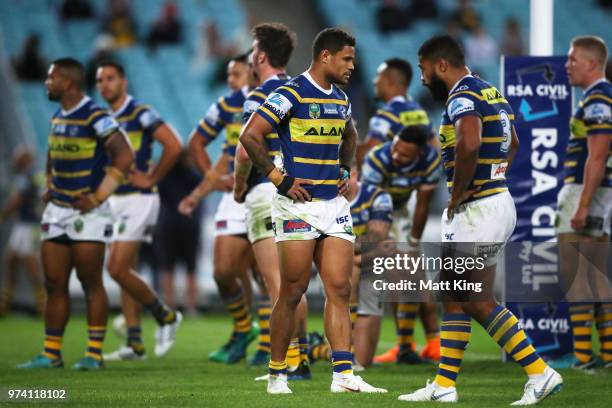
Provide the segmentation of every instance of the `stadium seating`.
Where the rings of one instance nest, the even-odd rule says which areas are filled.
[[[201,36],[201,24],[205,21],[213,21],[217,24],[222,39],[228,40],[236,37],[236,28],[246,26],[246,17],[239,0],[227,0],[220,2],[209,0],[186,0],[179,3],[180,18],[183,23],[183,40],[182,45],[161,47],[157,53],[149,53],[141,44],[118,50],[119,59],[125,64],[130,80],[131,92],[156,107],[167,121],[171,123],[185,140],[198,119],[224,89],[209,87],[214,70],[210,61],[199,74],[192,68],[191,58]],[[99,17],[103,16],[106,0],[92,1],[97,19],[61,22],[57,10],[62,1],[54,0],[44,2],[46,8],[41,6],[41,2],[34,0],[22,0],[17,2],[0,2],[0,27],[5,46],[5,51],[12,58],[19,53],[25,39],[29,34],[36,33],[41,35],[41,47],[43,55],[50,60],[63,56],[73,56],[84,62],[91,56],[93,43],[100,30]],[[43,84],[20,83],[19,93],[35,133],[33,138],[42,149],[38,149],[44,156],[49,118],[57,107],[47,101]],[[165,0],[134,0],[132,5],[138,29],[138,38],[144,38],[149,27],[160,13]],[[218,142],[212,150],[213,156],[220,151]]]

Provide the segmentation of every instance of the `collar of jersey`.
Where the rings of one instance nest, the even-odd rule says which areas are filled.
[[[274,75],[265,80],[262,84],[262,85],[270,81],[274,80],[278,80],[280,79],[279,75],[283,75],[289,78],[289,77],[286,73],[282,72],[284,73],[276,74]]]
[[[128,105],[132,100],[133,99],[131,95],[128,94],[124,102],[120,108],[116,111],[112,111],[113,118],[114,117],[118,117],[124,112]]]
[[[63,108],[61,111],[61,116],[66,116],[70,115],[75,112],[92,99],[89,96],[85,95],[83,97],[75,107],[67,111],[66,112]]]
[[[600,83],[607,82],[608,82],[606,78],[605,77],[596,81],[589,86],[585,89],[584,89],[583,93],[585,93],[585,94],[590,91]]]
[[[463,80],[468,77],[472,77],[472,76],[471,72],[470,72],[458,80],[453,86],[449,92],[449,95],[453,93],[454,91]]]
[[[327,95],[331,95],[333,91],[333,84],[328,90],[324,89],[317,84],[307,70],[302,75],[316,88],[320,91]]]
[[[397,95],[388,101],[389,105],[390,104],[397,101],[400,102],[404,102],[408,100],[408,99],[406,96],[402,95]]]

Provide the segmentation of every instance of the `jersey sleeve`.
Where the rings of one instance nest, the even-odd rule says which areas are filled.
[[[287,86],[282,86],[270,93],[266,100],[257,108],[256,112],[274,127],[280,123],[286,116],[291,114],[293,108],[297,101],[292,92],[296,92],[293,89]]]
[[[612,99],[602,94],[593,94],[586,98],[583,106],[584,112],[583,121],[586,127],[588,137],[596,134],[603,134],[612,135]]]
[[[437,185],[443,176],[443,170],[441,157],[439,153],[436,149],[432,148],[428,154],[428,165],[424,173],[424,179],[423,184],[428,185]]]
[[[479,111],[479,99],[472,94],[460,92],[451,96],[446,106],[446,112],[451,121],[455,124],[460,119],[466,116],[475,115],[480,117],[484,116]]]
[[[208,141],[212,141],[216,138],[223,128],[224,124],[222,119],[219,101],[210,106],[204,118],[200,120],[196,129],[196,133]]]
[[[113,133],[119,130],[120,126],[118,122],[111,116],[103,110],[99,110],[97,114],[92,115],[93,117],[91,120],[90,124],[93,129],[95,134],[97,138],[101,139],[105,139]]]
[[[157,111],[150,107],[147,107],[139,113],[138,120],[142,128],[146,130],[155,131],[155,129],[164,123],[161,117]]]
[[[393,124],[392,120],[388,117],[383,115],[380,109],[370,120],[368,129],[367,138],[371,138],[385,142],[389,140],[388,136],[392,131]]]
[[[378,156],[380,149],[374,149],[367,155],[362,166],[361,173],[361,180],[365,183],[379,186],[383,184],[387,174],[387,172],[384,166],[380,160]]]
[[[393,205],[391,196],[386,192],[382,190],[378,189],[373,198],[372,205],[370,209],[370,220],[375,220],[387,222],[392,224]]]

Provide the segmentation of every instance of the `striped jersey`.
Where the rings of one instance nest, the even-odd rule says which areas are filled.
[[[365,235],[368,231],[368,222],[371,220],[377,220],[392,223],[392,218],[393,208],[391,196],[386,192],[374,185],[358,183],[358,194],[350,204],[350,209],[353,222],[353,231],[356,236],[360,236]]]
[[[370,119],[367,137],[376,139],[382,142],[388,141],[401,131],[404,127],[418,125],[423,125],[431,127],[431,124],[427,114],[418,103],[409,97],[401,96],[396,96],[387,102],[382,108],[377,110],[374,116]],[[433,129],[431,133],[433,136]]]
[[[612,84],[608,81],[602,79],[586,89],[577,109],[570,121],[570,129],[571,133],[566,152],[566,158],[564,163],[565,173],[564,184],[583,184],[584,170],[588,154],[587,137],[595,135],[603,135],[612,136]],[[608,151],[608,158],[604,177],[600,185],[602,187],[612,187],[612,157]]]
[[[52,201],[57,205],[70,207],[79,195],[94,192],[104,177],[107,163],[107,154],[103,147],[106,138],[119,129],[119,124],[107,111],[98,106],[88,97],[84,96],[82,100],[71,111],[58,110],[53,116],[51,122],[51,130],[48,142],[48,152],[50,160],[51,176],[50,192]]]
[[[269,78],[262,84],[251,91],[248,95],[243,108],[243,123],[245,123],[250,119],[251,115],[255,112],[264,104],[270,93],[287,82],[290,78],[285,74],[279,74]],[[278,133],[274,131],[265,136],[269,156],[274,160],[277,167],[281,167],[281,160],[280,143]],[[265,174],[261,174],[254,166],[247,182],[250,187],[262,183],[269,182]]]
[[[329,200],[338,196],[339,168],[339,145],[343,136],[347,122],[351,119],[351,106],[347,96],[341,89],[334,85],[328,90],[322,89],[312,78],[309,73],[305,72],[274,91],[256,111],[278,131],[285,172],[290,176],[312,181],[314,185],[303,185],[314,200]]]
[[[247,86],[235,91],[218,99],[218,101],[210,106],[204,118],[200,120],[196,129],[196,133],[202,137],[208,142],[214,141],[221,131],[225,130],[225,140],[223,144],[223,153],[230,156],[228,172],[233,172],[234,166],[234,158],[238,141],[242,126],[242,121],[243,105],[246,98],[247,90]]]
[[[478,115],[482,121],[481,147],[478,154],[476,172],[467,189],[480,189],[467,201],[472,201],[508,190],[505,174],[508,166],[507,158],[512,138],[512,131],[514,120],[514,114],[509,104],[499,91],[489,83],[477,77],[471,75],[467,75],[458,81],[449,93],[442,119],[439,135],[441,144],[442,156],[446,173],[448,190],[452,192],[455,162],[455,150],[456,140],[455,125],[458,120],[469,115]]]
[[[125,131],[128,137],[135,156],[134,165],[137,170],[143,172],[147,173],[150,169],[155,130],[164,123],[157,112],[150,106],[142,103],[136,100],[130,95],[128,95],[123,105],[117,111],[112,113],[116,120]],[[127,181],[117,189],[114,194],[149,193],[156,191],[156,186],[146,189],[141,189],[133,186]]]
[[[376,185],[389,193],[392,198],[394,208],[398,209],[407,203],[413,191],[422,185],[435,185],[440,181],[442,174],[441,157],[437,150],[429,144],[425,145],[422,155],[418,159],[400,166],[395,165],[392,160],[392,141],[388,141],[373,148],[365,158],[362,168],[361,181],[365,184]]]

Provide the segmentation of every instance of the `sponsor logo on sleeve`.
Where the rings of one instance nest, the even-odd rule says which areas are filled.
[[[448,107],[448,114],[451,120],[454,120],[455,117],[463,113],[475,110],[475,105],[473,101],[467,98],[460,97],[452,100]]]

